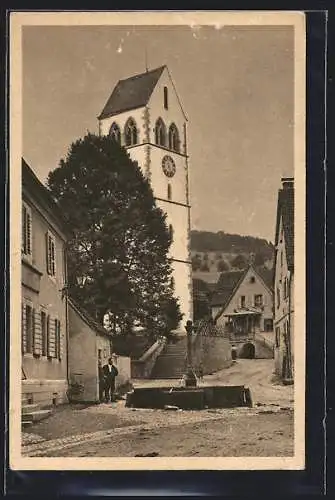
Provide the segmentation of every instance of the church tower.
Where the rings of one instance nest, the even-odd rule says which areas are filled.
[[[173,269],[174,294],[178,298],[183,318],[183,324],[189,319],[193,319],[192,290],[192,274],[190,252],[190,206],[187,143],[187,118],[183,109],[167,66],[163,66],[119,81],[98,118],[99,122],[99,131],[101,135],[110,135],[126,148],[132,160],[137,161],[145,177],[150,180],[157,205],[167,214],[167,223],[172,236],[170,251],[171,264]]]

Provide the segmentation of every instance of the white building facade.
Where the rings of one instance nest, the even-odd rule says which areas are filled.
[[[178,299],[183,317],[183,322],[193,318],[192,283],[192,274],[190,250],[190,211],[189,174],[187,146],[187,118],[182,107],[170,74],[166,66],[161,67],[118,82],[99,117],[99,131],[101,135],[111,135],[126,148],[132,160],[137,161],[145,177],[150,180],[157,205],[167,214],[167,223],[173,238],[170,250],[170,254],[175,295]]]

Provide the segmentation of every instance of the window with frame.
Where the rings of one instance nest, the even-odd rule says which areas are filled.
[[[241,308],[245,308],[246,304],[246,298],[243,294],[240,298],[240,306]]]
[[[254,297],[254,306],[257,307],[262,307],[263,305],[263,295],[261,294],[256,294]]]
[[[120,127],[114,121],[110,128],[109,133],[109,137],[116,142],[120,144],[121,142],[121,134]]]
[[[129,118],[126,123],[125,126],[124,132],[125,140],[125,145],[127,146],[131,146],[137,144],[138,139],[137,136],[137,128],[135,120],[133,118]]]
[[[167,187],[167,196],[168,200],[171,200],[172,198],[172,188],[170,182]]]
[[[275,345],[277,349],[280,345],[280,328],[278,327],[276,327],[275,332]]]
[[[267,318],[268,319],[264,319],[264,331],[267,332],[272,332],[273,330],[273,319]]]
[[[155,143],[158,145],[166,147],[166,128],[164,123],[162,119],[158,118],[155,125]]]
[[[54,277],[56,276],[56,241],[55,237],[52,233],[48,231],[46,237],[46,246],[47,268],[47,272],[49,276]]]
[[[164,109],[168,109],[168,89],[165,85],[163,90],[164,96]]]
[[[168,136],[169,142],[169,149],[173,150],[174,151],[179,152],[180,148],[179,133],[177,128],[175,124],[173,123],[172,123],[169,128],[169,132]]]
[[[32,257],[32,217],[31,208],[24,203],[23,202],[22,209],[22,252],[25,257],[30,258]]]
[[[277,286],[277,308],[279,308],[280,304],[280,290]]]

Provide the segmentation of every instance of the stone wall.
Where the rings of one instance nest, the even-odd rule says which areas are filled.
[[[166,344],[166,338],[160,338],[144,353],[140,359],[131,361],[131,378],[150,378],[153,369],[157,359],[164,349]]]
[[[230,367],[232,363],[231,350],[231,346],[228,338],[227,338],[213,325],[206,324],[201,326],[196,334],[192,336],[192,360],[194,369],[197,374],[200,365],[202,365],[204,375],[213,373],[224,368]]]
[[[116,355],[116,358],[115,363],[118,370],[118,375],[115,380],[115,385],[117,391],[120,387],[121,387],[129,383],[131,379],[131,361],[129,357]]]

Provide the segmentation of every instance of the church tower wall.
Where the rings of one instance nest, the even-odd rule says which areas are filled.
[[[121,145],[125,145],[124,128],[130,116],[136,122],[137,134],[137,144],[126,148],[132,160],[137,161],[143,173],[150,181],[157,204],[167,215],[166,223],[172,232],[173,238],[169,254],[173,271],[173,278],[175,289],[175,296],[179,298],[180,307],[183,314],[183,324],[192,317],[192,275],[189,244],[190,232],[190,220],[188,162],[186,151],[186,124],[187,120],[166,66],[160,76],[146,105],[120,113],[100,120],[99,127],[101,135],[107,135],[114,121],[119,127],[121,132]],[[165,142],[157,144],[157,125],[159,119],[163,122],[165,130]],[[177,131],[178,142],[172,143],[169,130],[172,125]],[[166,158],[169,165],[173,164],[173,173],[167,173],[164,167]]]

